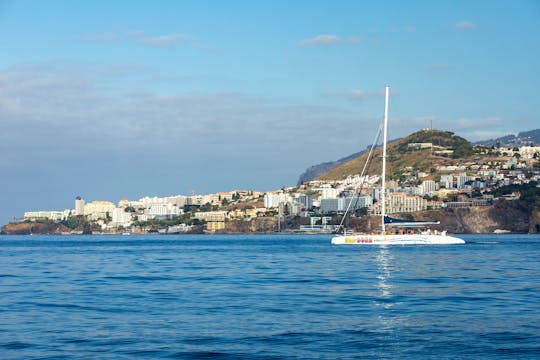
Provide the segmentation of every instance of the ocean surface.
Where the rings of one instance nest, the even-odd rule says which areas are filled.
[[[520,235],[463,236],[466,245],[391,247],[352,246],[331,246],[329,236],[254,235],[177,236],[0,236],[0,359],[113,359],[156,358],[279,359],[283,358],[468,359],[540,359],[540,236]]]

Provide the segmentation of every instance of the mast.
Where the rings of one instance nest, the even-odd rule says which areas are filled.
[[[384,114],[383,137],[383,146],[382,169],[382,190],[381,199],[382,203],[381,210],[382,232],[385,233],[385,225],[384,221],[386,208],[385,207],[386,192],[385,179],[386,170],[387,144],[387,133],[388,111],[388,107],[389,91],[390,87],[386,84],[385,99],[385,110]]]

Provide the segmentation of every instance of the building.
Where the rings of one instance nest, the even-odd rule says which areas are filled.
[[[407,213],[419,211],[428,210],[429,202],[421,197],[417,196],[412,196],[399,192],[389,194],[386,198],[386,214],[399,213]],[[381,213],[381,203],[379,202],[370,207],[370,213],[376,215]]]
[[[433,145],[432,143],[408,143],[407,146],[408,150],[417,150],[430,149],[434,146]]]
[[[467,174],[463,172],[456,176],[456,186],[458,189],[462,189],[466,186],[465,185],[467,182],[472,180],[472,177],[468,176],[467,175]]]
[[[106,219],[112,217],[112,214],[116,206],[111,202],[107,201],[94,201],[84,205],[84,215],[88,217],[90,221],[91,220]]]
[[[443,188],[450,189],[454,188],[453,176],[451,175],[441,175],[440,183],[440,187]]]
[[[133,218],[133,214],[131,212],[127,212],[126,213],[125,208],[115,208],[112,212],[112,224],[110,224],[114,227],[127,227],[131,225],[132,223]]]
[[[334,199],[338,197],[339,192],[337,189],[330,187],[323,187],[321,190],[321,200],[324,199]]]
[[[227,215],[227,211],[210,211],[208,212],[199,212],[194,214],[194,218],[202,221],[213,222],[224,222]]]
[[[420,195],[424,195],[433,193],[433,192],[437,191],[437,185],[435,181],[431,180],[424,180],[419,187],[420,193]]]
[[[66,210],[67,211],[44,211],[24,212],[24,220],[33,221],[41,220],[56,221],[61,221],[66,219],[69,215],[70,211]]]
[[[143,212],[150,218],[154,218],[158,217],[163,218],[171,218],[179,215],[184,212],[176,206],[169,203],[164,204],[153,204]]]
[[[225,228],[225,222],[223,221],[211,221],[206,223],[206,230],[210,232],[214,232],[224,230]]]
[[[344,198],[321,199],[320,212],[324,214],[329,213],[340,213],[345,212],[348,208],[353,211],[361,208],[370,206],[373,202],[373,198],[370,196],[352,196]]]
[[[269,192],[264,194],[264,207],[269,208],[277,208],[281,202],[282,203],[292,201],[291,197],[287,194],[283,192]]]
[[[295,202],[299,203],[299,204],[303,205],[304,209],[305,209],[309,210],[313,208],[313,201],[311,196],[303,194],[296,198],[295,197]]]
[[[75,202],[74,215],[84,215],[84,209],[85,203],[84,199],[82,199],[80,195],[75,198]]]

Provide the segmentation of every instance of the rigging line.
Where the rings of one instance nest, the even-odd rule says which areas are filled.
[[[371,146],[367,157],[365,162],[360,176],[361,176],[362,181],[360,185],[360,192],[363,188],[363,187],[365,180],[364,175],[369,163],[371,162],[372,158],[372,153],[379,139],[382,130],[383,124],[381,123],[379,127],[373,142]],[[350,209],[352,203],[352,199],[351,199],[344,214],[340,223],[336,231],[339,231],[343,226],[345,220]],[[354,189],[355,192],[358,188],[358,187]]]

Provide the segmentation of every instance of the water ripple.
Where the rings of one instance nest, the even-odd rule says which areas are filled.
[[[379,359],[402,358],[478,358],[523,359],[540,358],[540,261],[540,236],[468,236],[466,246],[416,247],[331,247],[328,236],[155,236],[126,240],[122,236],[64,237],[0,237],[0,359],[170,358],[265,359],[299,358],[375,358]]]

